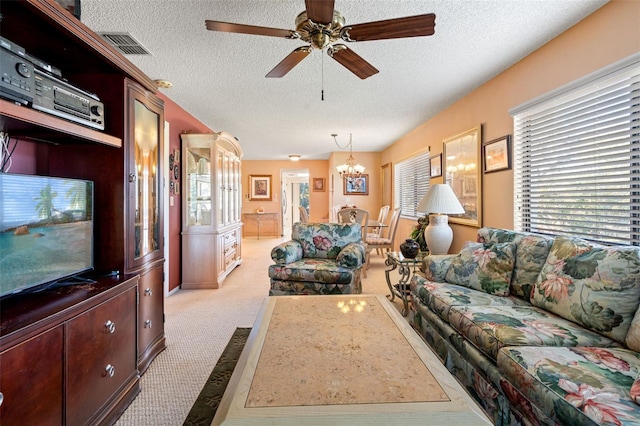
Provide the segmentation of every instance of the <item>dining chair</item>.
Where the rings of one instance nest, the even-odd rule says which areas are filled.
[[[335,205],[337,206],[333,206],[330,211],[330,222],[333,223],[339,223],[337,212],[343,207],[340,205]]]
[[[380,208],[377,223],[381,225],[384,224],[387,218],[390,207],[389,205],[385,205]],[[383,226],[376,227],[372,226],[372,230],[367,235],[367,237],[371,236],[373,237],[378,236],[382,236]]]
[[[374,236],[372,237],[367,237],[365,241],[366,243],[365,268],[362,270],[366,271],[369,266],[370,260],[370,254],[373,249],[384,249],[388,252],[394,249],[394,244],[396,232],[399,221],[401,210],[401,208],[396,208],[393,212],[389,224],[387,237]]]
[[[367,235],[368,231],[369,219],[369,213],[367,210],[356,208],[343,208],[337,212],[338,220],[339,223],[357,223],[361,224],[362,236],[362,241],[366,244]],[[363,268],[363,274],[365,278],[367,277],[366,268]]]
[[[309,217],[306,208],[299,206],[300,218],[300,222],[306,223],[309,222]]]

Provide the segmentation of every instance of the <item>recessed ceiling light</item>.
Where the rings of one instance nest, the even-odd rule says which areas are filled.
[[[153,81],[155,82],[155,83],[158,88],[168,89],[172,87],[172,83],[169,81],[167,80],[157,79]]]
[[[301,157],[300,155],[296,154],[292,154],[288,156],[291,161],[299,161]]]

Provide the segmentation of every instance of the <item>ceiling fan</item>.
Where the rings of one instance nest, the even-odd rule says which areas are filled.
[[[306,10],[296,17],[296,30],[280,29],[208,20],[205,21],[207,30],[298,39],[310,44],[295,49],[269,72],[266,77],[279,78],[284,76],[315,49],[322,50],[327,48],[327,54],[360,78],[365,79],[379,72],[376,68],[342,43],[333,44],[339,40],[353,42],[434,35],[435,13],[350,25],[345,25],[345,19],[338,11],[334,10],[334,0],[305,0]]]

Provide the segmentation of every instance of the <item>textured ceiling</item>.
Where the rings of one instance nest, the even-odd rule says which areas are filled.
[[[301,41],[262,36],[206,31],[204,19],[295,30],[295,17],[305,9],[304,0],[82,0],[81,20],[95,32],[128,32],[150,52],[151,56],[127,55],[128,59],[153,79],[165,79],[173,82],[173,87],[162,92],[214,131],[228,131],[239,139],[247,159],[287,159],[290,153],[301,154],[303,159],[326,159],[332,151],[338,150],[330,134],[337,133],[339,142],[343,147],[353,133],[353,151],[380,151],[422,123],[601,7],[605,0],[335,0],[335,9],[343,14],[347,25],[427,13],[436,13],[435,35],[426,37],[348,43],[349,47],[378,69],[379,73],[363,81],[324,53],[316,50],[283,78],[265,78],[266,74],[295,48],[305,44]]]

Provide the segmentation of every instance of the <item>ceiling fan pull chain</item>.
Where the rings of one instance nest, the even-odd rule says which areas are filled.
[[[321,56],[321,101],[324,101],[324,56],[323,54],[319,55]]]

